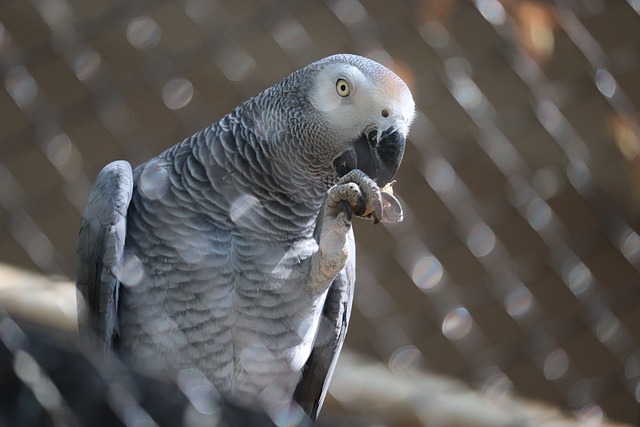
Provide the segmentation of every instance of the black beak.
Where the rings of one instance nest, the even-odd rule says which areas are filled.
[[[380,134],[375,130],[370,132],[366,135],[362,135],[354,141],[347,150],[334,160],[333,165],[340,178],[353,169],[360,169],[377,183],[381,187],[389,183],[399,168],[404,153],[406,142],[405,135],[394,128],[388,128]]]

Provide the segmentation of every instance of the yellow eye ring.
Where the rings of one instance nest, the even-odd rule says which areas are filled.
[[[350,94],[351,90],[349,83],[344,79],[338,79],[336,85],[336,90],[339,96],[343,97],[347,97]]]

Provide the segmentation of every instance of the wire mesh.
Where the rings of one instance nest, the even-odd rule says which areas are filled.
[[[136,165],[218,119],[243,100],[313,60],[337,52],[353,52],[369,57],[394,69],[411,87],[417,104],[417,116],[395,190],[405,205],[405,221],[400,225],[372,228],[357,223],[358,275],[355,308],[346,345],[385,361],[393,371],[427,370],[459,377],[481,389],[497,405],[506,405],[514,394],[552,402],[574,411],[579,421],[596,424],[606,418],[637,423],[640,394],[640,294],[639,290],[640,132],[640,1],[435,0],[394,2],[346,0],[308,1],[189,0],[157,1],[3,0],[0,4],[0,141],[0,260],[55,275],[74,276],[75,236],[92,181],[103,164],[121,157]],[[355,389],[335,393],[336,399],[359,392]]]

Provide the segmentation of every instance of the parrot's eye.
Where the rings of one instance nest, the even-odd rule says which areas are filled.
[[[339,79],[336,84],[336,90],[339,96],[344,97],[348,96],[350,93],[350,86],[348,82],[347,81],[343,79]]]

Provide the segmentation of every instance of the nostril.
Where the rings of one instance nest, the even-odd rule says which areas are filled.
[[[381,113],[384,118],[387,118],[389,115],[389,111],[387,109],[383,109]]]

